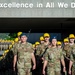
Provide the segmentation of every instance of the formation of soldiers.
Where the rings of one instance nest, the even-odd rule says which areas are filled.
[[[0,57],[2,60],[3,56],[4,58],[5,56],[9,51],[10,49],[11,51],[11,49],[15,43],[16,42],[18,41],[18,38],[13,39],[15,40],[6,40],[0,39],[0,53],[1,51],[0,55],[4,55]]]
[[[38,41],[34,43],[36,44],[32,44],[28,42],[27,41],[28,38],[26,34],[21,32],[19,32],[17,33],[18,37],[13,41],[15,42],[11,41],[10,42],[11,45],[7,44],[10,45],[6,48],[9,48],[10,51],[12,51],[14,56],[13,61],[13,70],[17,72],[15,73],[18,75],[75,75],[75,43],[74,45],[75,38],[74,34],[70,34],[69,37],[64,39],[63,42],[57,40],[57,38],[55,35],[52,39],[50,43],[49,39],[50,41],[50,34],[46,33],[44,33],[44,35],[40,37],[39,42]],[[1,45],[0,47],[1,49]]]

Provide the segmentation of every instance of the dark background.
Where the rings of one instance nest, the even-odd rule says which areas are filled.
[[[75,18],[0,18],[0,32],[3,33],[12,33],[20,31],[28,33],[31,28],[31,33],[46,33],[44,32],[53,33],[61,33],[61,37],[62,39],[66,37],[71,33],[74,33],[75,35]]]

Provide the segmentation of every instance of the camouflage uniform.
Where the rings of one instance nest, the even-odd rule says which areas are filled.
[[[63,49],[64,56],[67,56],[65,57],[70,58],[71,51],[73,47],[72,47],[68,44],[69,45],[65,45]]]
[[[18,44],[22,41],[18,41],[17,43],[16,41],[11,49],[12,52],[14,53],[15,48],[17,45]]]
[[[44,57],[44,55],[42,56],[43,53],[48,46],[50,43],[48,43],[48,45],[45,45],[44,43],[42,44],[41,44],[37,47],[35,55],[36,59],[36,71],[37,75],[42,75],[43,63],[42,57]],[[46,71],[46,73],[47,73],[47,72]],[[35,73],[35,75],[36,75],[36,74]]]
[[[31,44],[27,42],[26,44],[18,43],[15,48],[14,52],[15,53],[13,54],[18,56],[17,66],[18,70],[18,75],[31,75],[30,68],[31,70],[31,54],[33,51],[33,49],[32,44]]]
[[[63,59],[64,59],[62,51],[62,49],[58,48],[49,48],[46,53],[44,57],[46,61],[47,60],[48,61],[47,68],[47,74],[50,75],[61,75],[60,70],[61,72],[61,67],[60,63],[61,65],[60,60]]]
[[[40,44],[36,50],[36,55],[37,55],[41,56],[42,54],[49,45],[51,43],[48,43],[48,45],[46,45],[43,43],[44,44]]]
[[[65,60],[66,67],[67,75],[70,75],[68,74],[69,68],[70,58],[71,52],[75,46],[75,44],[73,45],[68,44],[64,46],[63,51],[64,56]]]
[[[63,49],[64,57],[65,55],[68,59],[69,61],[70,59],[71,51],[72,51],[74,47],[75,49],[75,44],[73,45],[68,44],[64,46]]]
[[[72,75],[75,75],[75,48],[74,46],[71,52],[70,58],[73,63],[72,70]]]
[[[18,43],[15,43],[11,49],[11,50],[14,54],[15,47],[16,47]]]

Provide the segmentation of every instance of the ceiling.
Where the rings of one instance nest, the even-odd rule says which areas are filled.
[[[0,18],[0,32],[12,32],[23,31],[27,32],[31,29],[32,32],[66,32],[64,31],[69,32],[71,32],[69,31],[74,32],[75,26],[75,18]]]

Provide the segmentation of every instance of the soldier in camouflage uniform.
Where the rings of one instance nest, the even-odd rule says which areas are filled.
[[[44,37],[42,35],[40,38],[40,42],[41,44],[44,43]]]
[[[64,46],[63,51],[63,52],[65,59],[66,67],[67,75],[70,75],[68,73],[69,69],[69,65],[71,52],[75,46],[74,41],[74,34],[70,34],[69,37],[69,43],[68,44]]]
[[[70,50],[69,52],[68,50],[69,57],[70,55],[70,59],[73,60],[69,62],[71,63],[68,64],[70,64],[69,69],[69,74],[71,74],[71,66],[72,68],[72,75],[75,75],[75,67],[74,64],[75,66],[74,61],[75,56],[74,58],[75,49],[74,38],[75,40],[74,34],[70,34],[69,37],[70,42],[69,45],[71,49]],[[73,68],[72,66],[73,63]]]
[[[50,35],[47,33],[45,33],[44,36],[44,43],[41,43],[38,47],[36,51],[36,55],[40,55],[38,56],[42,55],[42,54],[45,50],[47,48],[50,46],[51,46],[51,44],[49,40],[50,39]]]
[[[43,69],[43,61],[44,61],[44,58],[43,58],[45,53],[46,53],[46,50],[49,46],[51,44],[49,40],[50,39],[50,35],[47,33],[44,34],[44,42],[42,43],[37,47],[37,49],[36,49],[36,61],[38,62],[36,63],[37,66],[35,67],[38,68],[38,71],[37,72],[39,72],[39,75],[42,75],[42,69]],[[44,52],[45,52],[45,53]],[[43,53],[44,53],[44,54]],[[40,65],[40,66],[39,66]],[[47,69],[47,68],[46,69]],[[46,74],[47,74],[47,73]]]
[[[70,74],[75,75],[75,47],[73,47],[73,50],[71,52],[70,59],[69,70],[69,74],[72,75]],[[71,71],[72,68],[72,73]]]
[[[60,49],[62,49],[62,45],[61,41],[57,41],[57,47]],[[63,72],[63,66],[61,62],[61,75],[62,75],[66,74]]]
[[[14,62],[13,67],[15,68],[16,62],[17,61],[18,75],[31,75],[31,69],[30,71],[31,67],[31,59],[32,59],[34,66],[33,64],[33,69],[35,69],[36,65],[35,61],[35,57],[34,57],[32,44],[28,43],[27,41],[27,37],[24,33],[22,34],[21,35],[21,42],[16,45],[14,52]],[[17,60],[17,58],[18,58],[18,59]],[[14,70],[15,70],[15,69],[14,69]]]
[[[34,54],[36,60],[37,56],[36,58],[36,52],[37,48],[40,44],[40,42],[36,41],[38,42],[35,42],[34,46],[35,44],[34,50]],[[32,72],[32,75],[38,75],[37,68],[33,70],[31,68]],[[32,61],[32,65],[33,67],[33,63]]]
[[[59,41],[57,41],[57,46],[58,48],[62,48],[62,43]]]
[[[67,75],[68,75],[69,65],[69,59],[68,61],[69,58],[68,51],[71,51],[67,49],[70,47],[68,47],[69,45],[69,40],[70,39],[66,38],[64,40],[63,52],[64,58],[66,69],[66,71]],[[61,75],[66,75],[64,73]],[[68,59],[67,60],[67,58],[68,58]]]
[[[50,75],[61,75],[60,70],[61,72],[61,68],[60,61],[61,61],[63,66],[63,70],[65,73],[65,66],[64,59],[63,55],[62,50],[61,48],[57,48],[56,44],[57,42],[57,41],[56,37],[53,37],[52,42],[52,47],[50,49],[49,47],[44,57],[45,58],[44,63],[43,70],[43,74],[45,75],[45,68],[47,65],[47,74]]]
[[[69,40],[70,39],[66,38],[64,40],[64,46],[68,44],[69,44]]]

